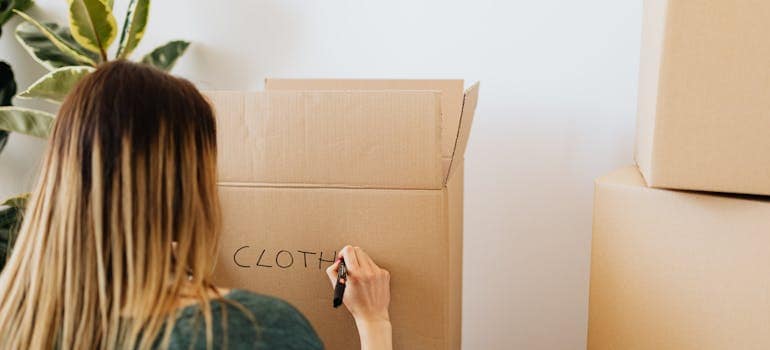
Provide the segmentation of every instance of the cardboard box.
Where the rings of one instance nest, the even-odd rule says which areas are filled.
[[[219,184],[224,220],[223,240],[216,272],[216,282],[225,286],[247,289],[284,298],[304,313],[315,327],[328,349],[360,349],[354,322],[346,310],[332,308],[332,288],[323,270],[332,263],[339,248],[346,244],[362,246],[380,264],[392,273],[391,315],[396,349],[459,349],[461,331],[463,158],[479,88],[474,84],[467,92],[450,93],[423,81],[420,89],[383,89],[381,81],[339,81],[339,85],[316,86],[310,81],[295,81],[294,89],[274,90],[275,85],[268,81],[269,92],[208,92],[217,112],[219,144]],[[457,122],[450,162],[443,162],[442,144],[448,143],[443,137],[441,112],[446,98],[457,98],[450,103],[459,105],[451,119]]]
[[[265,86],[266,90],[343,90],[347,91],[364,90],[403,91],[418,91],[422,90],[437,91],[441,94],[441,120],[440,144],[441,160],[444,177],[448,176],[449,168],[458,142],[467,142],[467,139],[457,137],[463,135],[467,137],[469,130],[460,130],[463,104],[464,86],[463,80],[446,79],[442,80],[373,79],[266,79]],[[470,127],[470,123],[466,123],[465,127]],[[459,146],[464,149],[464,144]]]
[[[770,195],[770,138],[766,135],[770,127],[770,65],[767,60],[770,55],[770,2],[749,0],[645,0],[639,88],[636,160],[648,185],[655,187]]]
[[[761,197],[708,194],[647,188],[636,167],[628,167],[596,180],[590,290],[588,349],[766,349],[770,348],[770,263],[770,199]]]

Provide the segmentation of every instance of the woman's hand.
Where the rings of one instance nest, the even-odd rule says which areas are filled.
[[[353,247],[348,245],[341,250],[334,264],[326,270],[327,274],[331,281],[333,288],[337,281],[340,258],[344,259],[347,270],[347,279],[345,283],[346,287],[343,298],[343,302],[354,318],[360,334],[362,348],[367,350],[392,349],[392,333],[389,315],[390,291],[390,276],[389,272],[377,266],[368,254],[358,247]]]

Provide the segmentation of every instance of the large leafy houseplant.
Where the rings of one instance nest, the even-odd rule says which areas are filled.
[[[6,258],[6,252],[11,242],[12,232],[15,232],[19,222],[21,211],[16,200],[8,200],[1,204],[7,208],[0,210],[0,270],[3,266]],[[12,106],[12,97],[16,94],[17,86],[11,66],[0,59],[0,106]],[[0,37],[2,34],[2,27],[14,14],[14,10],[24,11],[32,5],[32,0],[0,0]],[[0,151],[1,153],[7,142],[9,134],[8,130],[0,130]]]
[[[117,23],[112,11],[112,0],[67,0],[69,11],[69,27],[47,22],[40,22],[22,11],[29,6],[11,7],[11,11],[25,20],[15,30],[15,37],[33,59],[50,71],[14,97],[29,99],[42,99],[56,104],[61,103],[71,88],[100,64],[110,60],[110,48],[117,38],[118,44],[114,51],[113,59],[128,59],[143,38],[148,21],[150,0],[130,0],[126,16],[119,37]],[[0,133],[15,132],[43,138],[48,137],[55,115],[43,111],[4,105],[0,109]],[[0,204],[5,207],[0,212],[0,269],[18,231],[26,201],[27,193],[8,199]],[[177,61],[187,49],[189,41],[175,40],[156,48],[141,58],[141,62],[169,72]],[[10,97],[15,94],[15,83],[12,89],[0,90],[0,102],[7,98],[10,105]],[[14,0],[26,3],[31,1]]]
[[[16,92],[16,84],[13,72],[10,65],[0,59],[0,106],[10,106],[12,97]],[[24,11],[32,5],[32,0],[0,0],[0,36],[2,36],[2,27],[14,14],[14,10]],[[8,139],[8,132],[5,130],[0,130],[0,153],[3,149]]]

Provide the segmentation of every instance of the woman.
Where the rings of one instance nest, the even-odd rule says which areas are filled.
[[[219,206],[216,185],[216,144],[215,121],[211,107],[191,83],[146,66],[121,61],[105,64],[77,85],[60,108],[38,182],[33,190],[15,249],[0,277],[0,349],[228,348],[233,349],[317,349],[323,346],[310,325],[296,309],[281,300],[240,290],[226,290],[212,286],[211,279],[220,228]],[[349,274],[344,302],[356,321],[363,349],[392,349],[389,316],[389,276],[361,248],[344,246],[336,263],[326,271],[333,282],[340,257],[345,259]]]

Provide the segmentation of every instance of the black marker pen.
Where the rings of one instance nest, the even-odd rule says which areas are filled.
[[[338,273],[337,280],[335,285],[334,292],[333,307],[336,308],[341,305],[346,285],[347,279],[347,271],[344,259],[340,258],[340,263],[338,269]]]

